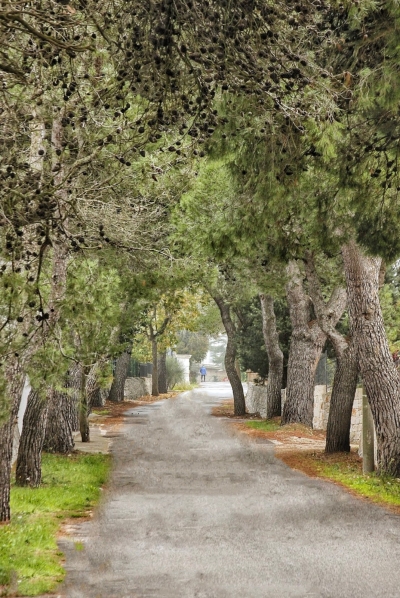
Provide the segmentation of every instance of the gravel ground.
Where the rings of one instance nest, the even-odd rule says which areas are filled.
[[[400,518],[381,508],[356,499],[335,485],[309,478],[288,468],[274,457],[274,444],[254,442],[244,435],[237,435],[224,421],[210,416],[211,407],[231,396],[230,385],[223,383],[206,383],[200,388],[164,402],[132,409],[128,412],[122,435],[113,443],[114,469],[111,482],[98,513],[92,521],[73,526],[71,538],[62,538],[60,545],[66,556],[67,579],[60,592],[67,598],[244,598],[400,598]]]

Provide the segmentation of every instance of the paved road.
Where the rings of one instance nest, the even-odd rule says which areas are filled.
[[[400,518],[379,508],[355,499],[334,485],[310,479],[291,470],[273,457],[273,447],[269,444],[251,444],[246,438],[233,435],[227,424],[209,415],[211,405],[230,395],[229,385],[205,383],[202,387],[172,400],[130,412],[124,435],[114,443],[115,467],[111,488],[95,521],[79,526],[85,545],[83,552],[75,550],[71,542],[64,542],[62,547],[66,552],[67,581],[64,588],[67,598],[306,598],[400,598]]]

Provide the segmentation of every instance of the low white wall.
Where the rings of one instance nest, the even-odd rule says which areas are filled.
[[[124,398],[128,400],[136,400],[143,396],[147,396],[151,395],[152,377],[128,377],[126,380],[124,390]]]

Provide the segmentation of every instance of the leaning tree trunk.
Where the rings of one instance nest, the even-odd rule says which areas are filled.
[[[350,433],[352,409],[357,385],[358,373],[358,365],[354,346],[351,340],[349,345],[342,355],[337,357],[337,365],[333,383],[327,427],[325,452],[329,453],[340,452],[350,452]]]
[[[113,380],[109,395],[109,400],[115,402],[122,402],[124,399],[124,394],[125,384],[129,369],[130,362],[131,358],[132,346],[130,346],[127,350],[122,353],[116,360],[115,369]]]
[[[158,384],[160,393],[168,393],[167,383],[167,379],[166,356],[166,351],[159,354],[158,363]]]
[[[152,355],[152,396],[159,396],[158,375],[158,344],[156,335],[151,337]]]
[[[263,333],[268,359],[268,373],[266,409],[266,419],[281,415],[281,395],[283,372],[283,353],[279,345],[279,335],[276,325],[276,319],[274,311],[274,301],[272,297],[268,295],[260,294],[260,298],[263,326]]]
[[[243,388],[241,380],[236,368],[236,355],[237,351],[236,342],[236,329],[230,314],[230,307],[220,296],[213,296],[214,299],[219,309],[224,327],[227,335],[227,343],[225,357],[225,367],[228,378],[232,388],[234,403],[234,414],[240,416],[245,414],[245,400]]]
[[[358,364],[374,420],[377,442],[378,467],[380,472],[400,478],[400,379],[391,355],[385,331],[379,298],[379,283],[381,262],[380,258],[367,257],[355,243],[351,242],[342,249],[347,286],[349,314]]]
[[[358,376],[358,366],[353,342],[336,330],[336,326],[347,305],[347,293],[345,289],[340,287],[334,288],[328,301],[325,300],[316,268],[314,256],[311,252],[307,252],[305,263],[309,290],[319,325],[334,347],[337,361],[337,365],[332,389],[326,439],[326,452],[329,453],[341,451],[350,452],[350,436],[351,416]]]
[[[326,339],[326,335],[321,329],[316,320],[312,318],[311,302],[309,297],[305,294],[303,287],[303,278],[296,262],[290,261],[288,268],[289,279],[287,287],[287,295],[292,326],[292,333],[290,345],[288,367],[288,380],[286,394],[286,399],[282,415],[282,425],[290,423],[300,423],[312,428],[313,422],[315,373]]]
[[[22,433],[20,438],[17,462],[16,467],[16,484],[20,486],[29,486],[35,488],[39,486],[41,482],[42,473],[41,466],[41,458],[43,445],[45,434],[48,409],[48,402],[47,398],[43,396],[41,392],[32,389],[29,395],[23,421]]]

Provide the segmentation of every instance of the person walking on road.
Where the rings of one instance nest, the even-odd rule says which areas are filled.
[[[205,381],[205,377],[207,373],[207,371],[204,365],[202,365],[200,369],[201,378],[201,382]]]

